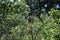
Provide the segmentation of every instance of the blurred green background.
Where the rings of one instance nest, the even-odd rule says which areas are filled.
[[[39,19],[39,18],[34,15],[32,16],[30,16],[33,20],[34,22],[33,23],[29,22],[27,18],[24,18],[29,16],[29,15],[30,9],[28,5],[26,4],[25,0],[13,0],[15,1],[11,0],[0,0],[0,40],[60,40],[60,10],[56,10],[53,8],[51,8],[51,11],[47,12],[51,15],[50,16],[46,16],[45,11],[45,10],[43,7],[42,10],[43,12],[40,17],[41,17],[44,23],[44,25]]]

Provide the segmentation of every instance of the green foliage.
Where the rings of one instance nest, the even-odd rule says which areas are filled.
[[[9,2],[5,1],[4,4],[1,0],[0,5],[0,40],[60,40],[60,34],[59,36],[60,32],[60,11],[53,9],[51,9],[50,13],[49,11],[50,16],[46,16],[45,13],[42,13],[41,17],[43,20],[44,24],[41,23],[41,22],[35,15],[31,16],[34,20],[34,23],[29,23],[27,18],[24,17],[27,17],[30,11],[30,10],[28,6],[27,4],[26,6],[26,2],[22,0],[19,2]]]

